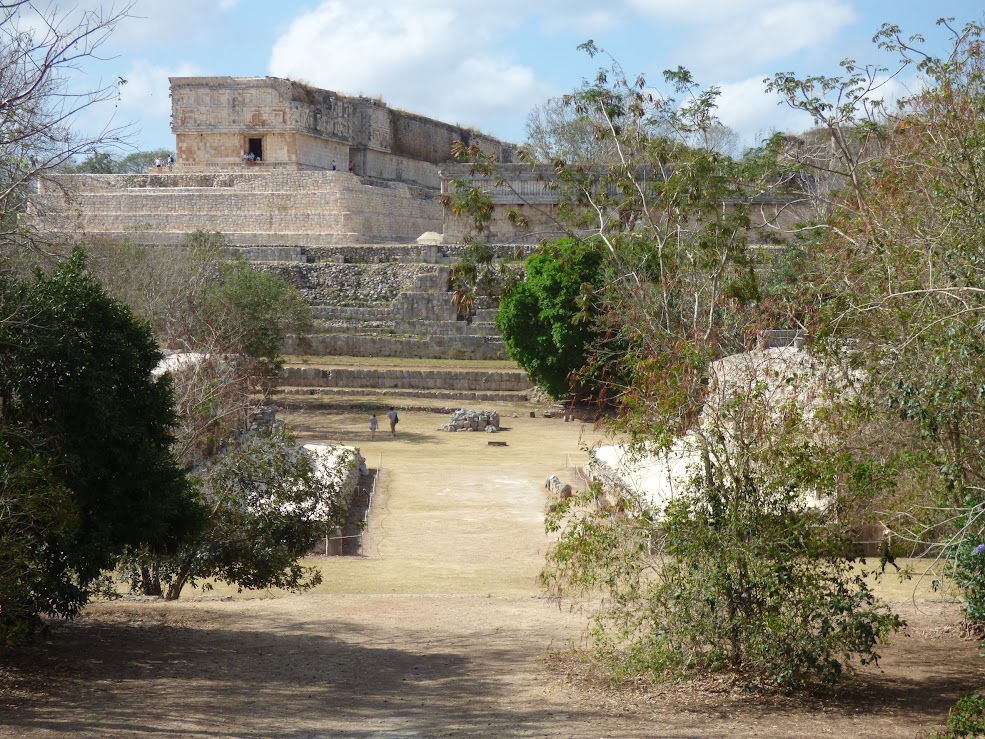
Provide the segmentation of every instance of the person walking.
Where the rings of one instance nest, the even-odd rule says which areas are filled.
[[[399,418],[397,413],[393,407],[390,407],[387,417],[388,417],[390,424],[391,435],[395,437],[395,430],[396,426],[399,421]]]
[[[378,426],[378,421],[375,413],[371,415],[371,418],[369,423],[369,427],[371,436],[371,440],[375,440],[375,438]]]

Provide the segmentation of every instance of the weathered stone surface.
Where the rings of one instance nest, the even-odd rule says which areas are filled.
[[[440,430],[453,432],[472,431],[484,431],[492,433],[498,433],[500,425],[500,415],[494,411],[475,411],[464,409],[458,409],[452,413],[449,423],[442,426]]]

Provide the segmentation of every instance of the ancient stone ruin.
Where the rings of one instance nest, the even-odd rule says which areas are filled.
[[[475,411],[464,409],[458,409],[452,413],[449,423],[443,425],[437,430],[449,432],[477,432],[498,433],[500,429],[500,417],[497,412],[485,410]]]
[[[239,246],[296,248],[367,243],[414,243],[422,234],[443,232],[443,213],[437,197],[440,191],[440,168],[450,162],[453,142],[475,145],[498,160],[511,159],[513,147],[477,131],[390,108],[378,99],[347,96],[289,80],[270,77],[171,77],[172,126],[176,139],[177,162],[174,171],[156,169],[143,175],[55,175],[42,181],[31,207],[46,216],[38,224],[64,239],[90,238],[151,244],[176,244],[194,230],[221,231],[231,244]]]

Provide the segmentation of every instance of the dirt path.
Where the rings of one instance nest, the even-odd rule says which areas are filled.
[[[517,418],[503,417],[510,430],[500,435],[436,433],[440,415],[402,412],[397,438],[369,442],[366,414],[297,414],[291,423],[306,440],[344,441],[360,446],[371,467],[382,465],[380,483],[361,557],[319,559],[326,581],[317,592],[303,596],[241,595],[228,600],[198,599],[171,605],[142,602],[96,604],[77,623],[56,625],[49,639],[23,655],[12,673],[22,681],[1,695],[0,735],[32,737],[101,736],[341,737],[524,736],[562,737],[733,736],[912,736],[942,718],[957,696],[985,685],[985,673],[975,643],[959,640],[949,625],[955,618],[954,608],[925,603],[921,612],[902,606],[914,627],[886,652],[881,670],[865,670],[838,694],[807,699],[755,699],[725,691],[608,694],[546,668],[547,652],[580,640],[585,621],[540,597],[535,581],[548,542],[542,530],[545,478],[585,459],[579,445],[596,441],[599,436],[583,424],[528,417],[518,409]],[[488,447],[492,439],[507,442],[507,447]]]

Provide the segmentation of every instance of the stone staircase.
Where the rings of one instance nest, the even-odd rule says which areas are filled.
[[[409,367],[336,366],[330,367],[296,364],[287,366],[282,373],[280,395],[339,399],[410,398],[435,400],[449,403],[482,401],[503,403],[528,401],[532,385],[524,372],[517,368],[504,367],[476,369],[463,362],[454,367],[428,366],[426,360],[415,366]]]
[[[306,350],[292,342],[286,348],[287,353],[320,356],[343,356],[436,359],[508,360],[507,349],[493,323],[494,310],[479,310],[471,321],[461,320],[452,304],[449,283],[450,267],[443,264],[401,262],[352,264],[344,262],[313,261],[302,251],[303,262],[267,261],[257,263],[261,268],[280,274],[300,288],[312,306],[316,324]],[[385,285],[374,285],[373,280],[382,281]]]
[[[533,387],[525,373],[510,362],[504,342],[494,326],[494,309],[480,309],[467,321],[459,318],[449,288],[451,265],[457,259],[439,247],[411,244],[385,244],[289,248],[247,249],[247,255],[259,268],[276,273],[296,285],[314,310],[315,326],[305,349],[290,341],[284,352],[299,359],[285,368],[278,393],[282,403],[338,407],[391,402],[405,408],[411,404],[452,409],[479,402],[511,403],[526,402]]]

